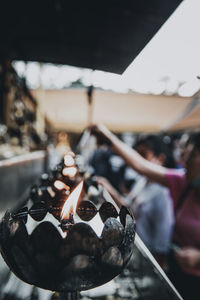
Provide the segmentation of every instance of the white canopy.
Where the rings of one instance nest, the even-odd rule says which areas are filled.
[[[169,127],[169,131],[179,131],[183,130],[192,131],[199,130],[200,126],[200,93],[198,92],[194,97],[193,101],[191,103],[187,108],[183,114],[179,118],[175,123],[170,126]]]
[[[92,119],[93,122],[102,122],[113,131],[118,132],[130,131],[131,132],[158,132],[169,127],[172,124],[184,113],[193,100],[191,97],[166,96],[160,95],[148,95],[132,93],[122,94],[107,91],[95,90],[93,96]],[[87,95],[87,91],[83,89],[66,89],[64,90],[46,90],[41,94],[38,90],[33,91],[34,95],[37,97],[43,98],[43,110],[46,117],[52,124],[55,130],[65,130],[73,132],[81,132],[88,125],[89,119],[89,113]]]

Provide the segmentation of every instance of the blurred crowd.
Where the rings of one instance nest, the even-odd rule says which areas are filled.
[[[92,154],[89,163],[98,179],[99,183],[105,187],[119,206],[124,205],[129,207],[136,219],[136,231],[147,247],[167,274],[184,299],[199,299],[200,263],[200,176],[200,133],[195,133],[189,134],[185,133],[174,136],[164,135],[136,135],[132,140],[132,144],[128,143],[122,136],[115,135],[102,125],[91,127],[91,131],[97,139],[97,147]]]

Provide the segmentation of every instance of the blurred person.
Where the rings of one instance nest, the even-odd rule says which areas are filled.
[[[97,142],[97,147],[92,154],[91,159],[90,157],[89,163],[92,168],[95,175],[107,178],[110,183],[114,186],[117,191],[121,191],[123,187],[124,181],[124,177],[125,173],[126,165],[124,161],[120,156],[115,154],[110,148],[109,146],[104,144],[100,143]]]
[[[56,150],[62,160],[63,156],[64,158],[64,155],[70,151],[71,151],[71,148],[68,134],[69,133],[65,132],[62,131],[58,133],[56,146]]]
[[[185,161],[185,154],[187,151],[187,144],[189,141],[189,134],[187,134],[183,133],[182,135],[176,138],[175,139],[173,142],[173,153],[176,163],[176,167],[177,169],[181,169],[185,167],[184,165]]]
[[[161,184],[169,188],[173,201],[175,216],[175,226],[173,234],[173,242],[172,249],[169,261],[169,268],[168,275],[171,280],[184,299],[195,300],[200,298],[199,283],[200,285],[200,133],[195,134],[189,141],[187,154],[185,158],[185,170],[169,169],[160,165],[156,165],[142,157],[139,153],[129,147],[120,140],[103,125],[94,125],[91,129],[91,133],[102,138],[111,145],[113,150],[124,159],[127,164],[128,164],[138,172],[153,181]]]
[[[70,147],[69,137],[67,133],[63,132],[58,132],[60,133],[51,133],[51,137],[49,134],[49,138],[47,146],[47,155],[48,153],[47,160],[47,170],[51,170],[55,168],[62,160],[65,154],[71,151],[71,145]]]
[[[129,194],[124,198],[115,191],[113,189],[108,182],[106,184],[104,179],[100,178],[99,181],[109,192],[119,206],[124,205],[128,205],[136,219],[136,231],[144,243],[154,256],[163,269],[167,269],[167,255],[170,248],[172,232],[174,221],[173,209],[168,189],[159,184],[146,179],[142,176],[140,176]],[[135,147],[138,152],[142,156],[149,161],[159,165],[164,165],[168,161],[167,152],[167,147],[159,136],[151,135],[142,138],[137,142]]]

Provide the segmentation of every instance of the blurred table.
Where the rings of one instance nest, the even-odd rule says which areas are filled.
[[[26,154],[20,155],[7,159],[0,161],[0,212],[3,213],[6,209],[13,208],[24,201],[28,196],[30,191],[30,187],[37,181],[41,174],[45,171],[46,155],[46,151],[36,151]]]

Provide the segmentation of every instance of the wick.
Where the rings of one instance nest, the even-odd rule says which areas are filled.
[[[61,223],[57,226],[61,227],[61,228],[63,232],[67,232],[67,234],[75,223],[74,222],[73,214],[70,214],[70,215],[69,219],[65,219],[61,220]]]

